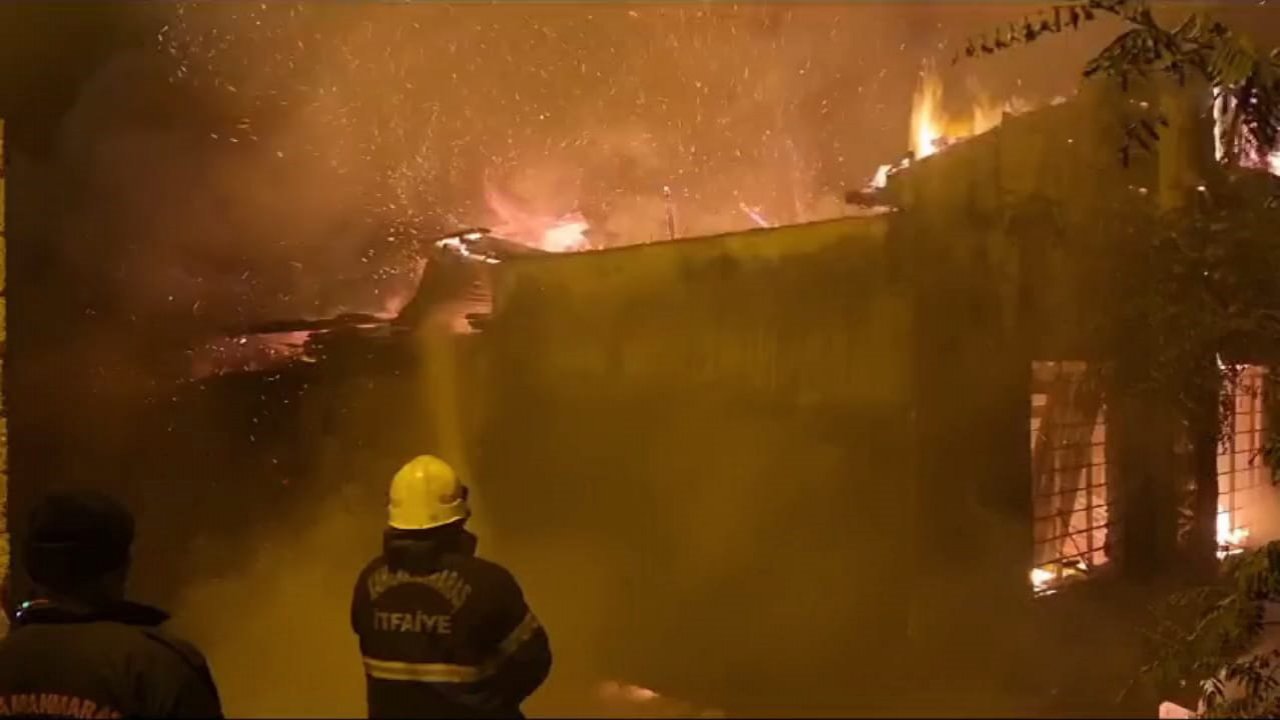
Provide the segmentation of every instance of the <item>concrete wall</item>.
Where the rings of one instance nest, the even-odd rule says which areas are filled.
[[[961,678],[976,691],[1000,695],[1000,674],[1016,679],[1014,693],[1072,687],[1094,693],[1060,707],[1115,709],[1115,672],[1137,672],[1136,634],[1098,632],[1099,628],[1126,628],[1142,616],[1119,603],[1087,600],[1099,585],[1078,588],[1070,601],[1028,606],[1027,582],[1032,536],[1028,432],[1030,364],[1034,360],[1111,360],[1111,337],[1106,327],[1128,290],[1115,269],[1150,240],[1132,233],[1137,209],[1154,209],[1198,184],[1168,169],[1190,161],[1135,153],[1128,169],[1120,162],[1124,123],[1137,121],[1140,100],[1153,99],[1158,88],[1138,88],[1126,95],[1111,83],[1090,82],[1074,101],[1019,117],[1008,117],[999,129],[932,156],[891,178],[887,192],[901,211],[892,227],[892,245],[910,272],[916,343],[911,354],[919,404],[921,589],[912,618],[923,637],[942,637],[971,651],[953,653],[934,648],[939,677]],[[1175,517],[1164,491],[1175,486],[1174,442],[1164,410],[1113,395],[1108,397],[1109,477],[1122,499],[1112,512],[1124,515],[1123,559],[1130,569],[1155,566],[1152,553],[1170,553],[1162,539]],[[1210,139],[1185,136],[1170,144],[1186,152],[1202,150]],[[1000,624],[956,623],[955,618],[999,614]],[[1087,665],[1109,668],[1107,679],[1085,678]],[[1203,131],[1191,118],[1176,128],[1181,134]],[[1064,635],[1052,629],[1074,625],[1090,629]],[[973,666],[1002,669],[974,676]]]
[[[887,217],[852,219],[613,250],[570,257],[545,256],[508,263],[499,270],[495,300],[502,345],[518,353],[522,376],[537,385],[570,376],[581,382],[605,380],[637,389],[677,384],[745,391],[801,404],[884,403],[906,387],[906,370],[889,349],[876,344],[906,322],[905,297],[883,292],[894,280],[886,263]]]
[[[868,690],[881,685],[905,643],[905,595],[910,592],[914,448],[911,443],[910,314],[907,297],[886,253],[887,218],[855,219],[550,259],[536,259],[500,266],[496,319],[483,337],[490,357],[491,413],[477,457],[478,477],[497,550],[519,569],[549,626],[554,628],[564,676],[600,673],[748,712],[817,713],[873,709],[887,699]]]

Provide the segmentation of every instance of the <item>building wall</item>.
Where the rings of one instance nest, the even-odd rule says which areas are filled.
[[[1109,83],[1090,82],[1074,101],[1006,120],[999,129],[947,149],[892,177],[887,192],[902,210],[893,226],[893,247],[908,260],[915,323],[914,374],[920,396],[948,398],[919,422],[922,573],[933,592],[919,592],[916,618],[924,636],[944,637],[980,650],[950,658],[962,674],[974,664],[1002,668],[1027,683],[1078,687],[1083,665],[1058,664],[1056,672],[1076,673],[1077,677],[1038,678],[1052,663],[1032,662],[1038,652],[1096,658],[1098,666],[1136,671],[1135,637],[1082,632],[1067,638],[1047,631],[1046,623],[1100,625],[1090,614],[1111,613],[1106,603],[1058,599],[1026,609],[1032,530],[1028,384],[1033,361],[1091,361],[1111,359],[1106,323],[1124,294],[1113,273],[1118,254],[1148,240],[1125,234],[1131,223],[1116,222],[1147,202],[1152,209],[1197,184],[1175,170],[1194,161],[1135,153],[1128,169],[1120,161],[1124,125],[1152,87],[1125,94]],[[1177,473],[1191,470],[1174,453],[1176,424],[1165,406],[1106,395],[1108,483],[1117,485],[1113,519],[1120,519],[1119,546],[1124,572],[1155,571],[1169,556],[1176,511],[1170,500]],[[979,605],[1005,608],[1001,631],[972,624],[956,629],[954,620]],[[1109,707],[1113,699],[1098,694],[1075,706]],[[1181,137],[1172,145],[1188,152],[1203,149],[1192,137]],[[1057,639],[1039,649],[1006,638]],[[1124,627],[1118,610],[1106,619],[1106,627]],[[1183,123],[1177,131],[1190,134],[1201,130]],[[984,428],[981,436],[961,431],[971,427]],[[950,665],[938,674],[952,676]]]
[[[504,346],[514,348],[523,375],[533,384],[554,382],[561,377],[626,383],[635,388],[692,385],[742,391],[807,405],[887,402],[906,385],[906,368],[873,342],[907,322],[904,297],[881,292],[894,282],[886,253],[887,218],[854,219],[645,246],[567,257],[540,257],[509,263],[499,271],[496,305]],[[852,326],[864,331],[862,335],[848,332]],[[868,376],[883,379],[869,384]]]
[[[610,672],[626,680],[749,712],[834,712],[872,709],[889,698],[855,688],[882,686],[907,635],[904,597],[909,592],[914,450],[911,444],[910,309],[885,250],[886,218],[849,220],[500,265],[495,318],[483,336],[489,356],[490,415],[477,456],[477,474],[497,550],[519,568],[561,648],[562,673]]]

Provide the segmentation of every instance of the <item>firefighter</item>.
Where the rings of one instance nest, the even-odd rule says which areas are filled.
[[[44,497],[31,512],[23,553],[25,566],[34,586],[34,599],[21,604],[14,613],[10,633],[0,644],[0,716],[49,716],[95,718],[144,717],[221,718],[222,712],[216,687],[203,656],[192,646],[159,628],[169,617],[159,609],[123,600],[135,523],[129,511],[107,496],[90,492],[57,492]]]
[[[526,603],[520,587],[508,570],[475,556],[477,538],[464,527],[470,515],[467,490],[449,465],[434,456],[417,456],[395,474],[390,487],[388,527],[384,535],[384,551],[363,570],[355,585],[351,611],[352,628],[358,637],[365,668],[368,707],[370,718],[522,718],[520,704],[542,684],[550,671],[551,653],[547,635]]]

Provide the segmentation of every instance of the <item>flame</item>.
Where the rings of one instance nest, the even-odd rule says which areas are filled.
[[[1034,592],[1038,594],[1048,594],[1053,592],[1051,586],[1056,579],[1057,575],[1053,571],[1043,568],[1037,567],[1030,570],[1030,579]]]
[[[1090,567],[1082,560],[1058,562],[1031,568],[1029,578],[1035,595],[1043,596],[1053,594],[1062,586],[1070,581],[1082,579],[1090,573]]]
[[[542,233],[541,244],[542,249],[552,252],[570,252],[586,249],[588,245],[587,234],[590,225],[578,211],[554,220]]]
[[[489,209],[500,221],[493,226],[495,234],[513,241],[550,252],[560,253],[580,251],[590,248],[587,234],[590,228],[589,224],[581,213],[576,211],[560,215],[549,215],[526,211],[518,207],[513,201],[491,188],[486,188],[486,198]]]
[[[942,109],[942,82],[931,64],[927,64],[920,75],[920,82],[913,97],[911,120],[910,148],[915,158],[923,158],[933,154],[939,149],[940,142],[945,136],[946,119]]]
[[[1219,505],[1216,520],[1216,539],[1218,547],[1217,556],[1221,559],[1227,556],[1242,552],[1250,534],[1249,529],[1242,526],[1234,526],[1233,513]]]
[[[891,164],[884,164],[879,166],[870,183],[871,187],[876,188],[883,188],[887,186],[889,174],[896,168]]]
[[[1267,154],[1262,154],[1248,135],[1246,130],[1241,124],[1237,129],[1234,145],[1240,167],[1264,170],[1273,175],[1280,176],[1280,151]],[[1215,126],[1214,138],[1216,159],[1221,163],[1227,161],[1227,140],[1235,114],[1232,99],[1221,87],[1213,88],[1214,100],[1212,108]]]
[[[913,97],[909,144],[912,157],[917,160],[930,156],[959,140],[984,133],[1000,125],[1006,115],[1023,113],[1031,108],[1030,104],[1017,96],[1001,103],[983,93],[978,94],[968,113],[958,116],[949,116],[943,106],[943,82],[934,65],[927,62],[920,73],[920,80]],[[883,187],[887,177],[896,167],[891,165],[881,166],[871,184],[876,187]]]
[[[943,108],[943,82],[932,64],[927,63],[921,73],[920,81],[913,98],[910,148],[915,159],[926,158],[958,140],[984,133],[1000,125],[1006,114],[1016,114],[1030,109],[1028,103],[1016,97],[1004,102],[998,102],[984,93],[979,93],[967,114],[959,117],[949,116]]]

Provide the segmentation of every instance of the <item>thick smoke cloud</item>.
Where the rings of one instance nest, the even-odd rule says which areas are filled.
[[[1017,8],[938,8],[856,4],[815,6],[700,4],[555,6],[523,5],[209,3],[174,7],[158,40],[174,86],[200,99],[208,131],[110,138],[94,157],[101,177],[126,168],[135,182],[111,182],[121,195],[111,205],[195,220],[187,225],[149,218],[153,266],[148,283],[130,290],[190,307],[201,297],[207,311],[237,314],[323,314],[377,301],[369,248],[381,249],[393,272],[408,249],[378,246],[372,226],[410,222],[434,230],[497,221],[485,198],[489,188],[511,198],[523,211],[553,217],[580,211],[606,244],[642,242],[666,236],[664,186],[670,190],[680,234],[700,234],[752,227],[750,210],[769,223],[795,222],[838,214],[843,192],[904,151],[910,94],[923,56],[950,53],[950,43],[1006,17]],[[961,67],[960,76],[981,73],[993,94],[1060,94],[1073,84],[1070,61],[1053,78],[1002,78],[994,63]],[[116,94],[86,95],[82,115],[98,118],[128,88],[116,87]],[[342,278],[362,275],[371,282],[335,291]],[[139,85],[137,68],[121,71],[120,86]],[[158,208],[153,187],[178,196]]]
[[[66,197],[50,204],[50,255],[66,267],[68,312],[87,318],[85,331],[57,346],[81,368],[111,365],[113,372],[88,374],[104,387],[119,387],[125,370],[144,386],[151,360],[215,331],[265,320],[394,309],[411,287],[403,271],[414,252],[401,227],[432,231],[497,221],[485,191],[494,190],[529,212],[553,217],[579,211],[608,243],[642,242],[664,236],[669,187],[681,234],[700,234],[753,226],[749,210],[776,224],[839,214],[842,193],[906,151],[910,100],[923,59],[941,55],[952,105],[964,109],[972,86],[1000,99],[1017,94],[1034,101],[1069,92],[1106,30],[1061,37],[998,59],[947,68],[946,61],[963,38],[1020,15],[1019,6],[938,4],[641,4],[216,3],[130,7],[132,12],[156,15],[155,47],[114,58],[85,88],[63,125],[59,149],[48,166],[28,170]],[[342,624],[351,575],[377,545],[378,501],[311,496],[303,506],[271,510],[285,519],[271,532],[239,527],[253,553],[238,572],[188,586],[177,615],[210,652],[234,714],[358,713],[360,682],[352,639]],[[563,618],[606,628],[610,588],[589,573],[565,582],[587,597],[576,606],[546,590]],[[507,554],[549,585],[573,547],[567,542]],[[597,637],[559,633],[568,666],[586,666]],[[43,385],[56,386],[77,369],[61,366]],[[84,436],[127,432],[117,416],[117,429],[83,428]],[[573,708],[568,690],[546,708]],[[385,477],[364,478],[377,496]]]
[[[203,154],[183,153],[181,166],[195,178],[219,178],[237,215],[186,245],[180,256],[234,258],[226,264],[295,299],[272,306],[272,314],[320,312],[337,276],[376,269],[359,261],[361,237],[320,231],[344,216],[366,217],[371,224],[413,223],[430,229],[501,224],[493,197],[529,214],[556,217],[579,211],[606,243],[642,242],[666,237],[667,187],[681,234],[702,234],[754,226],[749,210],[773,224],[839,215],[843,192],[906,151],[911,97],[923,58],[949,51],[943,45],[1008,17],[1009,9],[840,4],[816,6],[699,4],[465,5],[306,4],[228,5],[217,3],[175,11],[160,39],[176,85],[211,107],[200,134],[189,133]],[[233,712],[263,714],[359,712],[361,690],[353,640],[344,625],[349,580],[374,549],[379,503],[319,497],[293,509],[286,529],[255,533],[254,554],[237,572],[188,585],[177,610],[180,622],[208,648]],[[591,694],[602,670],[592,662],[615,637],[616,609],[625,605],[603,555],[591,558],[579,538],[491,538],[483,546],[518,571],[553,632],[559,658],[555,676],[530,709],[552,713],[613,714]],[[1020,79],[1006,66],[988,63],[958,68],[956,88],[969,78],[996,97],[1061,95],[1075,84],[1073,65],[1065,62],[1051,77]],[[758,499],[708,497],[685,503],[689,526],[709,535],[696,547],[724,547],[716,539],[768,515],[748,511]],[[688,556],[711,583],[725,557]],[[295,260],[307,263],[295,286],[275,270]],[[385,477],[367,478],[367,493],[378,497]],[[1063,45],[1083,60],[1082,40],[1064,38]],[[298,648],[314,661],[304,667],[292,661]],[[234,296],[219,302],[247,314]],[[971,100],[961,91],[952,100],[962,109]],[[358,283],[341,300],[354,304]],[[263,247],[272,231],[280,243]]]
[[[267,320],[393,309],[409,289],[403,270],[415,250],[400,228],[434,231],[498,221],[485,193],[494,190],[526,212],[554,217],[580,211],[606,243],[630,243],[665,237],[669,187],[680,234],[697,234],[752,227],[751,213],[776,224],[841,213],[841,195],[906,150],[910,101],[922,60],[1009,16],[1010,8],[845,3],[809,6],[707,3],[538,5],[533,4],[219,3],[130,7],[129,12],[157,15],[155,46],[116,56],[82,90],[51,162],[26,174],[48,181],[50,256],[65,268],[64,312],[79,319],[76,333],[55,332],[50,357],[67,357],[38,384],[57,388],[80,376],[104,393],[151,388],[176,352],[214,332]],[[233,714],[322,715],[360,710],[360,680],[351,636],[344,625],[349,579],[376,546],[379,502],[303,495],[297,506],[272,508],[270,530],[210,509],[197,522],[206,542],[191,548],[184,572],[209,577],[186,585],[176,609],[181,626],[208,649]],[[593,713],[587,674],[614,602],[607,578],[582,571],[558,585],[571,544],[548,542],[502,555],[527,575],[557,632],[561,668],[538,702],[546,711]],[[1021,77],[1021,58],[957,67],[956,78],[974,75],[993,96],[1049,97],[1069,90],[1089,44],[1082,36],[1054,42],[1064,55],[1044,77]],[[131,438],[118,401],[102,401],[97,415],[113,421],[66,432],[102,445],[103,464],[147,440]],[[246,553],[235,572],[203,556],[225,557],[236,548]],[[199,426],[213,435],[236,425],[210,418]],[[154,589],[170,572],[154,567],[143,579]],[[385,477],[358,478],[376,498]],[[168,512],[158,495],[142,519]],[[553,589],[559,586],[583,588],[573,599]]]
[[[413,245],[402,230],[449,231],[460,225],[498,223],[485,191],[496,191],[530,213],[553,217],[580,211],[607,245],[665,238],[669,187],[680,235],[695,235],[749,227],[821,218],[842,212],[842,194],[906,151],[910,99],[923,60],[940,58],[952,110],[966,109],[979,93],[998,100],[1017,95],[1034,103],[1072,91],[1081,64],[1115,26],[1103,23],[985,61],[948,65],[964,41],[1039,5],[871,4],[776,5],[711,3],[558,5],[215,2],[131,7],[159,28],[149,48],[115,59],[86,87],[64,128],[60,165],[83,185],[57,242],[87,278],[108,267],[115,281],[87,300],[207,328],[263,320],[395,309],[412,289]]]

